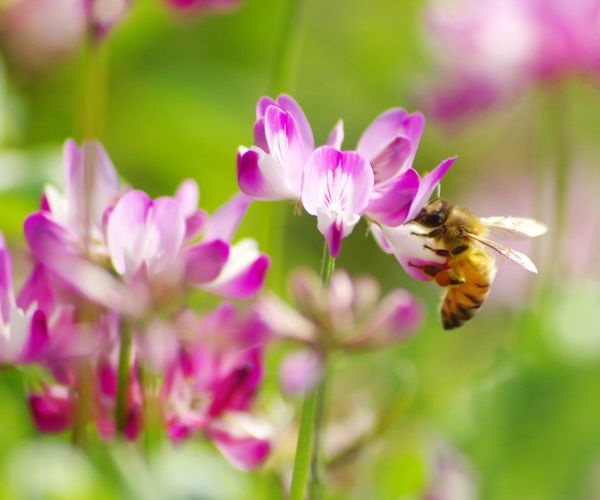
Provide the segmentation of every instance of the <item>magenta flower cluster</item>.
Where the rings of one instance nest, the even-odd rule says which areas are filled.
[[[51,377],[28,397],[36,427],[45,432],[56,432],[94,421],[101,436],[110,438],[119,430],[129,439],[136,439],[144,426],[148,401],[156,401],[159,416],[168,434],[175,442],[199,432],[211,439],[233,463],[243,468],[255,467],[265,459],[270,447],[268,428],[248,412],[263,375],[262,356],[267,330],[254,312],[239,310],[227,302],[199,317],[185,305],[185,297],[194,288],[228,299],[246,299],[256,294],[263,285],[269,261],[253,240],[231,241],[249,203],[248,197],[238,194],[212,215],[198,208],[199,191],[195,181],[182,182],[175,195],[153,199],[145,193],[123,186],[106,152],[98,142],[88,141],[80,148],[71,140],[65,144],[65,192],[49,186],[43,196],[40,210],[25,219],[25,235],[33,260],[32,272],[17,295],[13,291],[10,256],[3,242],[0,247],[0,362],[13,365],[36,363],[46,367]],[[132,345],[123,364],[123,336],[132,337]],[[125,401],[121,428],[117,430],[119,397]],[[125,369],[125,393],[119,395],[119,388],[122,365]]]
[[[120,435],[132,441],[158,427],[175,443],[199,435],[213,442],[231,463],[244,470],[264,463],[272,447],[273,425],[253,412],[253,403],[264,374],[263,355],[269,341],[293,341],[302,346],[286,357],[279,370],[285,394],[306,394],[320,381],[323,361],[331,351],[371,350],[397,344],[412,335],[422,323],[421,303],[404,290],[395,290],[382,298],[377,281],[367,276],[352,279],[344,270],[336,270],[327,288],[313,271],[297,271],[291,279],[295,308],[270,293],[248,302],[262,290],[270,261],[252,238],[235,241],[235,232],[253,200],[293,200],[315,217],[332,256],[339,255],[341,242],[364,216],[383,250],[393,252],[412,274],[416,271],[408,263],[420,258],[432,260],[406,224],[417,215],[455,159],[446,160],[424,177],[412,167],[425,122],[422,114],[393,109],[383,113],[367,128],[354,151],[342,151],[343,128],[340,120],[324,146],[316,147],[308,121],[297,103],[287,95],[274,101],[266,97],[259,100],[254,147],[239,149],[238,178],[242,191],[210,215],[199,207],[199,188],[193,180],[184,180],[173,195],[155,198],[122,183],[105,149],[97,141],[86,141],[80,146],[70,140],[64,145],[64,189],[48,186],[43,193],[39,210],[25,218],[24,232],[32,260],[31,271],[17,294],[13,289],[11,257],[0,238],[0,365],[39,365],[48,373],[27,397],[34,423],[41,432],[72,431],[76,441],[93,425],[105,440]],[[198,313],[189,303],[198,292],[217,296],[218,305]]]
[[[265,97],[258,101],[254,131],[254,145],[249,148],[241,147],[238,153],[238,181],[241,191],[254,199],[268,201],[289,200],[302,205],[307,213],[317,217],[318,228],[327,241],[330,253],[334,258],[340,254],[342,238],[348,237],[363,216],[380,232],[383,227],[396,228],[413,219],[425,204],[455,159],[447,159],[422,178],[412,166],[424,128],[425,120],[421,113],[410,114],[401,108],[388,110],[375,119],[362,135],[355,150],[348,151],[342,150],[344,132],[341,120],[334,128],[324,145],[316,147],[312,129],[302,109],[290,96],[282,95],[275,100]]]

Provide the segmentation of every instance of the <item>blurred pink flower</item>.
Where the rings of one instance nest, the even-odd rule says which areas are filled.
[[[56,298],[56,294],[71,296],[78,294],[110,309],[132,315],[140,315],[149,304],[176,297],[188,286],[200,287],[215,294],[238,299],[254,295],[262,287],[269,263],[268,257],[260,253],[254,240],[244,240],[232,246],[231,240],[250,202],[249,198],[241,194],[235,196],[211,217],[197,207],[199,196],[198,186],[191,180],[183,181],[174,197],[164,197],[153,200],[142,191],[122,190],[116,171],[103,147],[95,141],[85,142],[80,150],[71,140],[65,146],[66,183],[64,196],[52,186],[46,189],[41,210],[29,216],[25,222],[25,234],[36,265],[21,296],[35,298],[36,302],[47,308]],[[113,269],[124,281],[118,280],[112,273]],[[201,241],[195,241],[204,230],[205,234]]]
[[[105,236],[105,216],[122,193],[118,176],[104,148],[97,141],[85,141],[80,150],[73,141],[67,141],[64,150],[65,172],[65,190],[64,195],[51,186],[46,189],[42,202],[42,209],[26,218],[24,225],[24,232],[31,252],[36,261],[33,272],[21,294],[36,297],[36,302],[47,304],[54,300],[53,294],[63,292],[70,296],[78,293],[97,303],[118,310],[128,305],[121,302],[126,293],[122,286],[105,268],[109,254]]]
[[[438,60],[441,84],[424,94],[426,107],[434,117],[443,120],[452,120],[488,107],[515,94],[530,83],[551,81],[574,74],[590,74],[600,77],[600,0],[574,0],[567,2],[560,0],[462,0],[451,3],[433,0],[426,13],[429,38]]]
[[[32,69],[38,69],[58,60],[63,59],[73,54],[84,40],[86,28],[86,17],[84,7],[81,0],[16,0],[0,7],[2,11],[0,18],[0,37],[17,62]]]
[[[73,55],[85,41],[87,35],[96,42],[105,37],[115,24],[121,20],[131,6],[131,0],[13,0],[6,6],[1,7],[2,13],[0,17],[0,37],[18,63],[35,70],[49,65],[58,60],[65,59]]]
[[[437,445],[432,458],[431,465],[429,484],[427,491],[423,497],[423,500],[475,500],[479,497],[477,483],[470,465],[465,458],[447,444],[442,442]]]
[[[422,320],[422,307],[419,301],[408,292],[400,289],[392,290],[381,300],[379,286],[373,278],[366,276],[351,278],[344,270],[337,270],[332,277],[329,288],[324,289],[316,273],[309,270],[301,270],[293,273],[290,283],[297,310],[272,295],[260,298],[256,306],[258,314],[276,337],[294,340],[306,345],[308,350],[294,352],[283,362],[280,373],[283,388],[294,394],[306,392],[319,380],[322,354],[330,349],[365,350],[382,348],[402,342],[413,334],[420,327]]]
[[[229,304],[223,304],[213,312],[199,319],[188,313],[180,319],[179,326],[184,336],[184,343],[178,357],[167,371],[161,397],[167,431],[172,440],[179,441],[201,431],[212,441],[233,464],[242,469],[250,469],[261,465],[267,457],[270,450],[270,428],[260,419],[248,413],[263,376],[263,363],[262,359],[266,329],[264,325],[252,312],[242,314]]]
[[[14,294],[12,276],[12,263],[10,254],[6,246],[3,236],[0,232],[0,364],[20,364],[40,361],[49,340],[45,314],[33,304],[24,309],[17,305]]]
[[[268,256],[260,254],[254,240],[245,240],[232,247],[214,230],[210,240],[188,243],[194,233],[202,230],[203,215],[190,205],[186,214],[186,205],[190,200],[179,188],[177,197],[163,197],[153,200],[141,191],[130,191],[119,200],[108,216],[106,232],[109,251],[114,269],[130,284],[147,288],[151,294],[171,297],[186,286],[196,286],[220,295],[232,298],[246,298],[256,293],[262,286],[269,262]],[[236,197],[230,202],[235,209],[227,207],[217,214],[220,229],[227,232],[230,239],[247,206]],[[186,190],[192,187],[188,180]]]
[[[228,12],[234,9],[244,3],[244,0],[166,0],[167,4],[172,8],[182,12],[202,13],[219,12]]]
[[[132,0],[78,0],[83,2],[88,24],[88,28],[93,39],[97,41],[105,37],[115,24],[123,18],[130,8]]]
[[[82,383],[86,384],[90,392],[85,395],[90,398],[87,402],[92,411],[91,415],[101,436],[107,440],[115,436],[115,408],[117,396],[117,388],[118,370],[117,366],[118,352],[113,336],[113,344],[106,344],[92,355],[86,357],[90,368],[89,372],[78,370],[74,363],[59,363],[49,366],[57,382],[53,384],[45,384],[42,390],[30,393],[28,398],[30,409],[35,425],[41,432],[52,433],[65,431],[77,423],[78,400],[83,396],[79,391]],[[143,402],[141,386],[138,377],[138,367],[135,360],[130,368],[127,404],[127,415],[124,436],[130,440],[135,440],[142,429],[143,421]],[[83,376],[89,376],[89,381],[81,381]],[[117,323],[113,328],[119,328]]]

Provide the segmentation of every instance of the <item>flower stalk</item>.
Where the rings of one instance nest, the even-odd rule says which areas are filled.
[[[292,481],[290,496],[291,500],[304,500],[310,470],[311,476],[309,484],[310,499],[319,498],[321,489],[321,469],[322,465],[320,445],[322,427],[324,419],[326,384],[327,362],[327,355],[323,354],[323,375],[318,386],[307,395],[303,404]],[[327,243],[325,241],[321,269],[321,285],[325,290],[329,285],[335,266],[335,259],[330,254]]]
[[[83,74],[82,117],[82,129],[83,139],[99,138],[102,134],[107,95],[107,51],[103,44],[99,44],[90,42],[86,51],[85,56]]]
[[[297,61],[297,49],[302,17],[302,13],[305,0],[287,0],[285,7],[285,11],[283,24],[274,60],[271,78],[271,89],[273,94],[277,94],[285,91],[289,91],[290,83],[293,78],[294,69]]]
[[[126,326],[121,331],[119,356],[118,365],[118,376],[117,397],[115,409],[115,421],[117,432],[123,434],[127,424],[128,403],[130,379],[130,365],[133,345],[132,330]]]

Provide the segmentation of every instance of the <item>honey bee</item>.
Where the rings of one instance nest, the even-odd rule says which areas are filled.
[[[533,219],[517,217],[501,217],[479,218],[468,209],[453,205],[442,199],[436,199],[423,208],[413,222],[427,231],[411,233],[432,241],[435,247],[425,244],[425,248],[446,259],[444,267],[433,265],[414,266],[433,278],[441,286],[446,288],[441,305],[441,317],[443,328],[448,330],[459,327],[474,316],[487,297],[496,272],[495,260],[488,252],[489,248],[515,262],[532,273],[537,273],[536,267],[529,257],[522,253],[505,247],[487,237],[489,236],[537,237],[548,231],[545,225]]]

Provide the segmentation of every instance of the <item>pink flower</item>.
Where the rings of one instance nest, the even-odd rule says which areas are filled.
[[[317,275],[312,271],[302,270],[295,273],[291,280],[292,290],[297,310],[272,295],[259,299],[257,310],[261,318],[274,334],[281,338],[292,339],[305,345],[306,349],[294,352],[285,359],[279,371],[283,387],[289,394],[299,394],[309,391],[320,379],[323,353],[331,349],[355,350],[383,348],[403,341],[412,335],[422,323],[422,305],[406,290],[394,290],[380,300],[380,291],[377,282],[371,277],[363,276],[352,279],[345,271],[338,270],[334,273],[328,290],[323,288]]]
[[[82,0],[87,18],[88,27],[94,40],[99,40],[105,37],[115,24],[119,22],[125,15],[131,7],[131,0]]]
[[[248,412],[263,376],[262,353],[266,331],[264,326],[255,315],[241,315],[230,305],[224,304],[212,313],[198,320],[189,314],[181,318],[179,325],[186,333],[185,344],[176,363],[168,370],[161,397],[169,436],[175,441],[186,438],[199,431],[212,440],[227,458],[236,466],[243,469],[255,468],[263,463],[270,450],[270,430],[265,424]]]
[[[423,115],[419,113],[409,114],[402,108],[387,110],[374,121],[361,136],[357,149],[369,159],[375,175],[375,185],[369,201],[367,215],[372,221],[370,225],[371,231],[380,247],[387,253],[393,253],[407,273],[417,279],[432,279],[410,264],[438,264],[444,262],[423,248],[422,239],[411,234],[417,230],[409,224],[420,212],[455,161],[456,157],[448,158],[421,178],[413,167],[413,163],[424,128],[425,122]]]
[[[265,96],[259,100],[256,112],[257,118],[254,128],[254,146],[249,149],[241,147],[238,153],[238,181],[241,191],[255,199],[264,200],[299,200],[301,196],[304,166],[314,148],[314,139],[310,125],[299,105],[290,96],[282,95],[275,101]]]
[[[51,186],[46,189],[42,202],[42,209],[28,217],[24,224],[25,236],[36,263],[32,276],[22,294],[35,298],[38,303],[48,304],[53,302],[58,291],[69,296],[80,294],[95,302],[118,310],[123,306],[122,297],[126,294],[121,285],[105,268],[109,254],[105,234],[105,215],[117,200],[121,191],[117,174],[104,148],[96,141],[86,141],[80,150],[73,141],[67,141],[64,148],[65,170],[65,190],[64,195]]]
[[[366,212],[368,217],[384,225],[396,227],[414,218],[419,212],[455,160],[451,158],[444,161],[429,174],[422,178],[413,167],[414,161],[425,125],[425,118],[420,112],[410,114],[400,107],[383,112],[365,131],[359,140],[357,151],[370,161],[374,175],[374,186]]]
[[[330,253],[334,258],[339,255],[341,248],[341,240],[350,234],[367,208],[374,181],[373,172],[367,160],[356,152],[342,152],[330,146],[324,146],[314,151],[306,164],[302,192],[302,202],[304,207],[309,214],[317,216],[319,230],[324,236],[328,244]]]
[[[243,0],[166,0],[167,4],[172,8],[184,12],[203,13],[216,12],[228,12],[232,10],[243,3]]]
[[[268,265],[268,257],[259,253],[255,242],[246,240],[230,248],[229,242],[219,238],[231,238],[249,203],[238,196],[216,213],[210,227],[209,239],[196,243],[188,243],[194,234],[202,230],[204,219],[194,210],[190,180],[178,190],[177,197],[164,197],[153,200],[142,191],[130,191],[122,197],[108,216],[107,229],[107,241],[113,267],[130,284],[140,283],[161,294],[170,296],[186,285],[197,286],[227,297],[244,298],[256,293],[262,286]]]
[[[553,80],[575,74],[600,74],[600,42],[597,35],[600,24],[600,2],[596,0],[576,0],[569,2],[558,0],[464,0],[452,6],[438,1],[432,2],[427,14],[429,31],[440,65],[440,74],[445,82],[425,95],[427,106],[437,118],[449,120],[462,117],[471,112],[484,109],[519,92],[524,87],[532,82]]]
[[[35,425],[41,432],[52,433],[65,431],[74,425],[77,417],[77,401],[82,396],[78,392],[81,380],[81,373],[68,364],[55,366],[53,370],[58,383],[54,385],[44,385],[42,392],[32,392],[28,398],[30,409]],[[117,350],[108,353],[100,353],[96,356],[87,358],[91,365],[89,385],[88,403],[92,409],[91,413],[101,436],[107,440],[115,436],[115,426],[114,419],[117,394]],[[134,362],[130,368],[127,404],[127,414],[124,435],[129,440],[136,440],[143,426],[143,402],[141,388],[137,375],[137,366]]]
[[[20,0],[11,2],[2,5],[2,16],[0,16],[0,33],[3,43],[20,64],[34,70],[45,67],[52,63],[70,56],[74,54],[84,38],[86,26],[86,20],[83,5],[77,0]]]
[[[49,341],[48,331],[46,321],[46,315],[34,305],[23,309],[17,305],[13,290],[11,257],[5,243],[3,236],[0,232],[0,364],[19,364],[35,362],[39,361]]]

